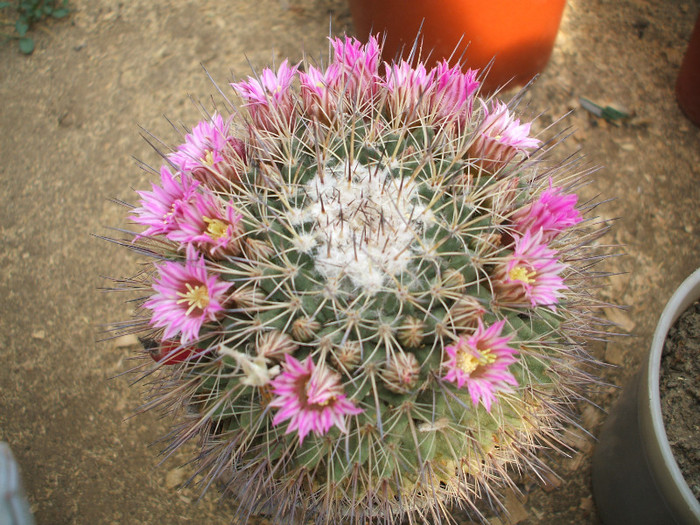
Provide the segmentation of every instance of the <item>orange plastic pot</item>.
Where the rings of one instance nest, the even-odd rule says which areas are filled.
[[[456,64],[464,52],[467,67],[482,69],[495,57],[493,65],[482,89],[490,92],[507,83],[511,86],[524,85],[545,68],[551,54],[565,5],[565,0],[348,0],[358,38],[365,39],[371,34],[387,34],[383,58],[388,61],[402,54],[406,56],[411,49],[420,29],[423,45],[421,57],[425,59],[430,51],[429,64],[452,56],[451,63]]]
[[[679,105],[688,118],[697,125],[700,126],[700,15],[698,15],[678,76],[676,86],[676,95]]]

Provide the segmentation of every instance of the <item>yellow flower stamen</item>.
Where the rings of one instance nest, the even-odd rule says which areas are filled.
[[[171,217],[174,215],[175,211],[175,204],[174,202],[171,206],[170,211],[163,215],[163,223],[165,226],[169,222]]]
[[[229,224],[219,219],[212,219],[207,217],[203,217],[204,222],[208,225],[206,232],[213,240],[218,240],[227,235],[227,232]]]
[[[326,406],[332,402],[334,402],[336,398],[334,397],[336,396],[330,396],[329,398],[323,401],[316,403],[316,405],[321,406]]]
[[[479,366],[490,364],[496,361],[496,357],[489,348],[478,351],[481,356],[478,357],[469,352],[461,351],[457,354],[456,366],[469,375],[476,370]]]
[[[533,284],[535,281],[536,271],[528,271],[526,267],[520,266],[516,266],[509,272],[509,276],[510,280],[519,281],[526,284]]]
[[[183,298],[177,301],[177,304],[187,303],[189,307],[185,315],[188,315],[196,308],[203,310],[209,305],[210,299],[206,285],[200,285],[193,287],[190,283],[186,283],[187,292],[178,292],[177,295]]]
[[[211,150],[207,150],[202,160],[202,162],[206,165],[210,167],[213,166],[214,162],[213,152]]]

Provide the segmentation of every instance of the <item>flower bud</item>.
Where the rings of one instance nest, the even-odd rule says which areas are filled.
[[[247,310],[258,310],[266,301],[264,294],[259,290],[254,290],[250,288],[244,288],[240,289],[235,289],[230,297],[237,307],[246,309]]]
[[[256,346],[257,354],[271,360],[282,361],[285,354],[291,354],[299,347],[289,335],[278,330],[273,331],[262,333],[259,337]]]
[[[450,315],[451,321],[455,328],[461,330],[473,328],[477,326],[478,321],[486,311],[479,301],[475,298],[469,295],[463,295],[454,304],[450,311]]]
[[[398,393],[406,393],[415,388],[420,377],[420,365],[414,354],[410,353],[400,353],[392,356],[386,366],[382,371],[382,377],[387,388],[392,391]]]
[[[362,346],[360,342],[356,341],[346,341],[336,348],[332,357],[337,366],[340,370],[350,370],[355,368],[360,363],[362,355]]]
[[[274,253],[274,249],[266,242],[251,238],[245,238],[241,243],[244,254],[247,258],[255,260],[265,261],[270,259]]]
[[[419,347],[423,340],[425,333],[425,323],[420,319],[410,316],[406,316],[398,332],[398,338],[402,345],[407,348],[415,348]]]
[[[454,269],[449,269],[445,274],[442,279],[442,284],[443,288],[447,289],[454,294],[463,293],[466,287],[466,282],[465,278],[462,273]]]
[[[307,342],[311,340],[315,334],[319,331],[321,326],[319,322],[308,317],[300,317],[293,322],[291,329],[294,339],[301,342]]]

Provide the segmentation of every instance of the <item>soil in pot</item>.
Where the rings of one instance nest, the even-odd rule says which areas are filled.
[[[681,315],[668,332],[662,356],[659,385],[664,426],[673,454],[686,482],[696,498],[700,501],[700,450],[697,446],[700,442],[700,300],[693,304]]]

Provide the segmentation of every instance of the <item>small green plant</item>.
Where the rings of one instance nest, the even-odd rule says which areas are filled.
[[[10,22],[6,25],[14,25],[17,36],[9,36],[9,38],[17,38],[20,51],[25,54],[30,54],[34,51],[35,45],[33,38],[27,36],[28,31],[32,28],[34,24],[47,17],[60,18],[67,16],[70,12],[67,0],[21,0],[14,2],[0,1],[0,9],[8,8],[17,12],[17,19],[13,24]]]

